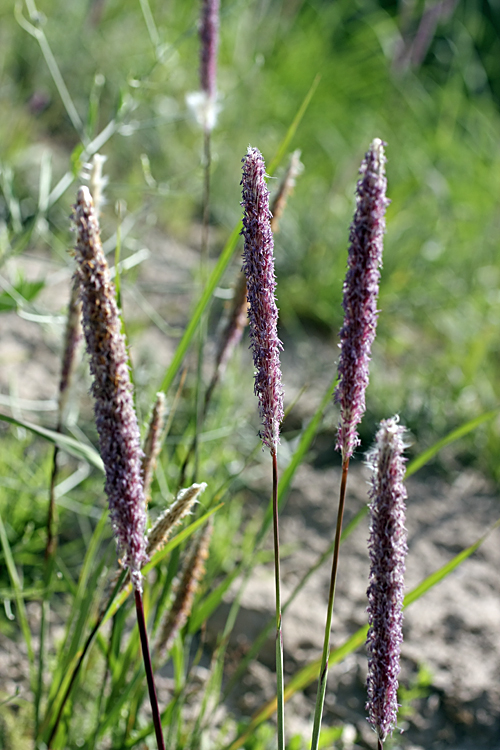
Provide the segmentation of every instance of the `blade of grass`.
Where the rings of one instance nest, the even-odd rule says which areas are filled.
[[[407,478],[420,469],[434,457],[441,449],[463,437],[475,429],[482,424],[495,418],[499,414],[499,409],[495,409],[478,416],[460,426],[441,439],[410,462],[407,467],[405,478]]]
[[[49,694],[45,717],[40,729],[41,735],[47,730],[55,706],[60,696],[71,676],[71,664],[75,657],[82,633],[84,621],[90,614],[89,608],[84,608],[83,604],[88,593],[95,594],[95,588],[89,585],[91,570],[93,564],[106,527],[108,514],[104,512],[95,529],[84,559],[75,595],[69,615],[66,622],[66,631],[56,661],[57,666],[52,676],[52,682]],[[101,562],[105,563],[106,559],[104,555]],[[76,620],[77,624],[73,630],[73,623]]]
[[[85,140],[83,124],[69,93],[47,39],[42,29],[27,21],[22,15],[21,8],[21,4],[17,2],[14,9],[16,19],[20,26],[38,41],[44,58],[57,90],[60,96],[69,118],[74,128],[84,143]],[[40,15],[33,0],[26,0],[26,4],[31,20],[38,19]]]
[[[14,593],[17,615],[23,636],[27,649],[29,663],[30,685],[32,690],[36,695],[37,684],[35,668],[35,657],[25,604],[22,594],[22,585],[16,567],[1,514],[0,515],[0,541],[4,554],[5,562]]]
[[[232,232],[223,249],[205,287],[199,301],[196,306],[188,325],[178,345],[173,358],[159,389],[166,393],[170,387],[181,365],[204,311],[210,300],[227,266],[233,255],[237,245],[242,225],[240,221]]]
[[[104,655],[108,655],[110,668],[113,674],[117,664],[117,660],[107,648],[105,642],[98,632],[102,625],[115,615],[131,592],[131,583],[120,591],[120,595],[116,596],[122,585],[125,578],[124,572],[115,587],[102,617],[95,624],[83,648],[73,654],[72,661],[65,667],[64,676],[61,680],[51,704],[51,709],[54,705],[59,705],[56,725],[60,719],[64,705],[68,698],[77,674],[83,662],[85,656],[95,637],[96,638]],[[175,548],[202,525],[209,516],[221,507],[221,503],[196,521],[168,543],[164,549],[158,552],[143,570],[145,572],[155,566],[167,553]],[[46,718],[42,729],[47,728],[48,718]],[[86,607],[84,611],[90,611],[90,607]],[[100,734],[101,729],[99,728],[96,735]],[[81,632],[81,628],[77,628],[78,632]],[[54,726],[52,732],[54,735]]]
[[[23,420],[19,420],[1,413],[0,414],[0,420],[24,428],[56,445],[61,449],[74,456],[87,462],[104,473],[104,468],[99,454],[95,449],[76,440],[70,437],[57,432]]]
[[[294,137],[301,121],[307,109],[321,79],[321,76],[318,72],[295,117],[287,131],[285,137],[279,147],[276,155],[270,164],[267,171],[270,176],[274,174],[275,171],[281,162],[289,148],[290,144]]]

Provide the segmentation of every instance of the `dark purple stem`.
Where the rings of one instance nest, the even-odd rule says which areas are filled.
[[[282,622],[281,599],[280,572],[279,525],[278,520],[279,516],[278,497],[278,477],[277,454],[275,449],[271,451],[273,470],[273,491],[272,495],[273,523],[275,578],[276,608],[276,661],[277,683],[277,728],[278,750],[283,750],[284,746],[284,690],[283,667],[283,643]]]
[[[162,731],[160,714],[153,673],[147,633],[141,592],[137,589],[134,590],[137,618],[140,636],[149,694],[157,743],[159,750],[165,750],[165,745]]]

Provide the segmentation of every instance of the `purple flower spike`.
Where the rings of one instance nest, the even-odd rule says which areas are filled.
[[[350,458],[360,441],[356,429],[365,411],[365,392],[369,379],[369,364],[372,344],[375,337],[377,320],[377,303],[385,226],[385,211],[390,201],[386,197],[386,188],[384,143],[379,139],[374,139],[360,167],[360,178],[357,184],[356,210],[350,231],[350,244],[348,256],[348,269],[344,284],[343,295],[344,322],[340,334],[339,382],[335,391],[335,399],[340,405],[341,414],[336,448],[341,451],[344,462]]]
[[[367,685],[368,697],[366,708],[368,712],[368,720],[377,733],[381,744],[396,725],[398,704],[397,695],[402,635],[405,559],[407,548],[405,522],[405,501],[407,496],[403,481],[405,470],[404,447],[404,428],[398,424],[398,416],[381,422],[374,449],[367,455],[372,471],[370,536],[369,540],[370,574],[368,592],[368,609],[369,629],[367,639],[367,647],[369,656]]]
[[[278,311],[274,292],[276,287],[273,252],[274,246],[270,222],[269,193],[265,180],[265,162],[259,150],[250,147],[243,161],[242,193],[244,213],[242,233],[244,237],[243,269],[247,282],[247,296],[249,307],[250,338],[254,364],[256,369],[254,391],[259,399],[259,410],[263,428],[259,434],[264,444],[275,454],[279,443],[279,427],[284,415],[279,352],[283,347],[277,335]]]
[[[73,215],[77,232],[75,254],[78,265],[77,272],[81,292],[83,325],[93,380],[92,391],[95,401],[94,407],[101,454],[106,474],[105,490],[108,496],[111,518],[122,566],[129,567],[134,588],[141,590],[141,567],[145,560],[145,539],[146,515],[141,468],[140,434],[134,407],[124,338],[120,329],[120,321],[112,282],[100,239],[99,228],[90,191],[85,187],[80,187]]]
[[[220,0],[202,0],[202,5],[199,34],[201,43],[200,62],[200,79],[202,92],[205,92],[210,100],[215,101],[216,97],[216,86],[217,56],[219,29],[219,14]]]

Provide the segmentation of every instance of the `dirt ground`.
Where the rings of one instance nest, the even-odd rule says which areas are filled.
[[[409,706],[406,702],[399,727],[387,748],[410,750],[467,750],[500,748],[500,529],[494,530],[474,555],[405,612],[401,686],[419,696]],[[47,286],[36,303],[36,308],[20,316],[15,312],[0,314],[0,409],[36,421],[42,408],[53,413],[59,365],[58,358],[70,272],[45,256],[25,256],[21,263],[28,278],[45,278]],[[407,525],[409,537],[406,580],[408,591],[483,535],[500,516],[499,492],[479,475],[465,470],[449,482],[422,473],[409,480]],[[128,310],[153,322],[135,354],[148,377],[158,378],[170,360],[175,343],[171,330],[184,324],[191,283],[190,270],[198,257],[193,250],[152,235],[147,240],[150,256],[141,269],[135,292],[125,286],[125,304]],[[338,468],[303,465],[297,474],[281,522],[282,543],[288,551],[282,564],[284,599],[333,538],[339,482]],[[366,656],[363,648],[330,670],[324,724],[345,726],[341,748],[375,748],[375,738],[364,717]],[[310,579],[284,616],[285,669],[287,677],[320,655],[330,570],[328,561]],[[332,632],[332,647],[338,646],[366,622],[367,552],[368,523],[366,515],[343,544]],[[234,659],[244,652],[271,616],[275,605],[272,567],[259,566],[246,587],[231,646]],[[248,717],[274,693],[274,643],[270,638],[238,690],[228,699],[227,709]],[[294,697],[286,707],[287,734],[309,736],[316,688],[312,686]],[[346,523],[367,503],[367,475],[361,460],[352,464],[348,486]],[[331,352],[320,351],[315,341],[315,367],[321,372],[317,381],[323,388],[331,377]],[[217,615],[210,622],[209,635],[220,631],[237,588],[236,583]],[[312,343],[305,342],[294,351],[294,363],[307,369]],[[2,662],[5,668],[14,662],[6,651],[10,648],[4,640]],[[14,266],[3,269],[2,278],[12,277]]]
[[[500,561],[499,529],[495,529],[480,548],[453,573],[406,610],[400,684],[408,690],[420,686],[421,697],[411,703],[387,747],[411,750],[451,748],[463,750],[500,748],[500,690],[497,677],[500,664],[500,588],[497,572]],[[451,485],[435,478],[409,479],[407,524],[409,543],[406,577],[408,591],[483,535],[500,516],[498,498],[483,477],[471,472],[459,475]],[[282,542],[293,550],[282,562],[284,599],[333,538],[340,470],[330,468],[320,470],[304,465],[296,476],[290,498],[281,520]],[[289,676],[321,654],[330,570],[329,561],[313,575],[284,616],[285,670]],[[366,515],[342,546],[332,631],[332,650],[366,623],[366,591],[369,565],[367,552],[368,520]],[[325,725],[343,723],[350,728],[343,747],[375,748],[374,736],[367,723],[364,710],[367,660],[364,647],[330,670],[325,713]],[[272,568],[260,566],[246,588],[235,632],[235,642],[251,642],[274,612],[274,584]],[[274,642],[270,638],[260,655],[258,665],[250,671],[236,706],[250,714],[272,695],[273,685]],[[314,684],[286,706],[286,725],[290,734],[309,736],[316,692]],[[367,496],[367,470],[355,464],[348,483],[347,522],[365,505]],[[223,621],[223,610],[213,624],[216,631]],[[418,678],[425,668],[426,679]]]

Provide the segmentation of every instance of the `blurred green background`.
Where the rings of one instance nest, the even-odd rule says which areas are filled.
[[[301,149],[304,168],[276,239],[281,336],[291,347],[304,338],[332,348],[331,367],[334,372],[342,313],[340,304],[357,170],[370,141],[377,136],[387,141],[389,208],[380,301],[381,312],[362,436],[368,445],[377,420],[397,412],[413,432],[419,451],[464,422],[499,404],[500,274],[497,258],[500,182],[500,56],[498,3],[477,0],[438,2],[222,0],[219,79],[221,110],[213,138],[212,216],[214,256],[240,216],[239,198],[240,161],[249,143],[260,148],[269,163],[317,74],[322,78],[291,146]],[[159,231],[186,241],[201,217],[201,136],[186,107],[185,94],[198,88],[198,1],[119,0],[12,2],[2,0],[0,7],[0,249],[2,262],[27,248],[55,253],[65,263],[63,248],[69,245],[68,217],[85,146],[113,121],[100,152],[107,156],[108,202],[103,218],[106,233],[116,230],[115,202],[121,199],[135,222],[132,232],[137,237],[155,222]],[[470,463],[498,478],[500,421],[493,420],[439,459],[448,469]],[[49,193],[70,168],[74,173],[55,200]],[[55,87],[56,64],[72,102]]]

